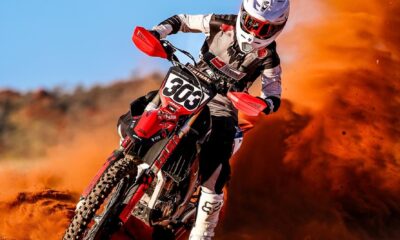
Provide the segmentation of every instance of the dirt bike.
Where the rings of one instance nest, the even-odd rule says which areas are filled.
[[[199,194],[199,161],[198,156],[202,142],[206,141],[211,124],[210,115],[207,105],[218,93],[226,96],[232,101],[233,105],[247,115],[256,116],[266,107],[265,102],[244,92],[234,91],[238,81],[228,77],[219,68],[226,67],[222,61],[216,57],[210,60],[214,70],[200,71],[195,60],[189,53],[174,46],[166,40],[160,40],[142,27],[136,27],[132,39],[139,49],[150,56],[168,59],[172,64],[159,90],[150,97],[142,113],[132,117],[126,129],[126,136],[120,144],[120,148],[114,151],[84,191],[75,211],[75,215],[66,231],[63,239],[112,239],[114,234],[126,226],[131,220],[142,224],[133,231],[140,232],[147,228],[156,239],[180,239],[193,226]],[[182,64],[175,54],[177,50],[193,60],[193,64]],[[130,233],[130,239],[144,239],[145,237]]]

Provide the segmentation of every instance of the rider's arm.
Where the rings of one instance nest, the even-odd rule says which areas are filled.
[[[261,92],[261,98],[267,103],[268,107],[264,111],[264,113],[269,114],[277,111],[280,105],[281,101],[281,94],[282,90],[281,83],[281,76],[282,70],[280,64],[280,59],[278,54],[276,51],[276,43],[274,42],[267,47],[268,51],[268,55],[264,63],[264,69],[261,74],[262,87]]]
[[[261,75],[262,87],[261,94],[261,98],[266,102],[268,106],[264,111],[267,114],[269,114],[277,111],[280,105],[281,99],[280,101],[282,89],[281,86],[281,68],[279,64],[277,67],[265,69],[264,70]]]
[[[165,20],[158,25],[152,29],[159,33],[161,38],[165,38],[168,35],[177,33],[178,31],[185,32],[191,32],[195,33],[202,32],[208,35],[210,31],[210,23],[212,14],[206,15],[194,15],[178,14],[180,15],[175,15]]]

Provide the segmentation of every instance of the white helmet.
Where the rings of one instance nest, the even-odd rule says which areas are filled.
[[[236,35],[239,46],[242,52],[248,53],[252,51],[264,48],[274,41],[283,29],[288,18],[289,12],[289,0],[243,0],[243,3],[239,12],[236,25]]]

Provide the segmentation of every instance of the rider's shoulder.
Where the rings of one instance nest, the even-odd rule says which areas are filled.
[[[277,44],[274,40],[271,44],[270,44],[265,48],[266,52],[266,56],[264,59],[264,63],[265,67],[270,68],[276,67],[276,66],[280,64],[280,59],[279,55],[276,50]]]
[[[275,51],[276,53],[276,49],[277,45],[276,41],[271,42],[269,45],[268,44],[266,48],[271,51]]]
[[[231,14],[213,14],[211,17],[210,22],[210,26],[211,34],[215,34],[219,32],[221,30],[227,29],[229,28],[234,29],[234,27],[236,23],[237,15]]]
[[[214,24],[218,24],[220,25],[224,24],[229,25],[235,25],[236,23],[237,15],[233,14],[213,14],[211,18],[212,23]]]

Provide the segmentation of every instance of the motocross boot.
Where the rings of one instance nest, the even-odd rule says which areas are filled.
[[[223,205],[223,194],[217,194],[214,192],[203,186],[201,188],[201,196],[200,196],[195,224],[190,234],[189,240],[211,240],[214,235],[214,229],[217,225],[220,211]]]

